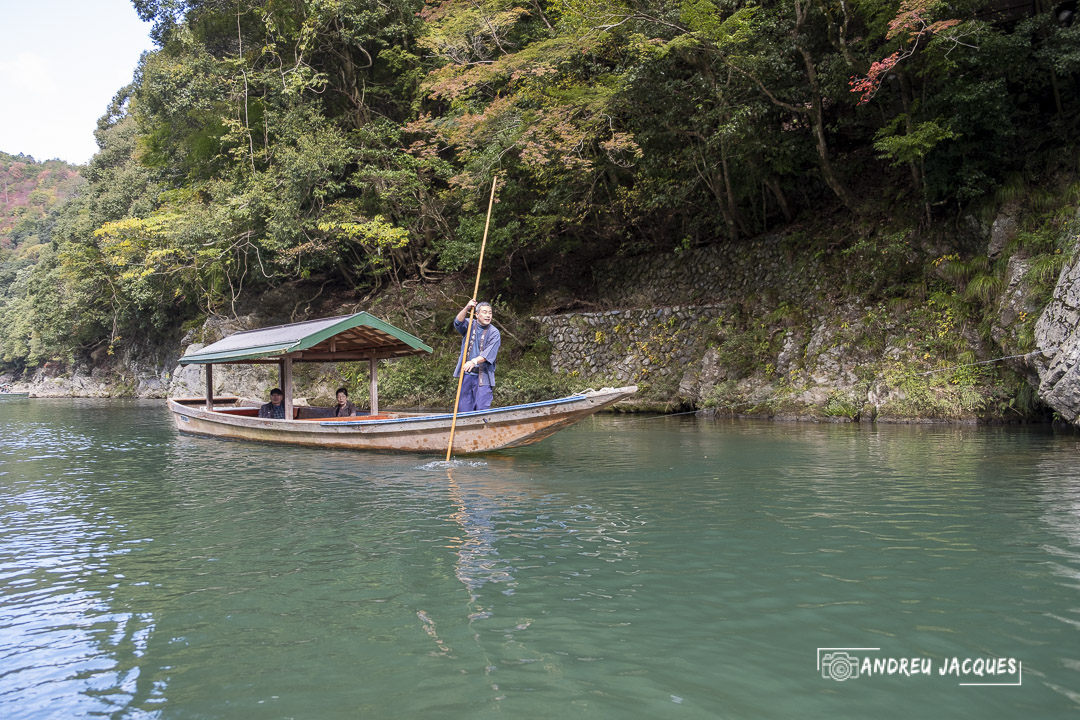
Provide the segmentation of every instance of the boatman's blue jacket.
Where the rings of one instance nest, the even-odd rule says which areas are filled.
[[[479,385],[493,388],[495,384],[494,372],[497,354],[501,344],[501,335],[498,329],[491,323],[485,327],[474,319],[474,326],[472,334],[472,351],[466,354],[465,341],[469,323],[468,319],[458,322],[455,317],[454,328],[463,336],[460,356],[454,372],[454,378],[459,376],[461,368],[466,361],[482,355],[486,361],[477,367],[479,374]]]

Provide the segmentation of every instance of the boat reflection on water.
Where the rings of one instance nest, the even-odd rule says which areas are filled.
[[[454,460],[450,463],[433,462],[422,469],[445,469],[446,491],[454,509],[442,518],[458,527],[448,535],[447,548],[454,552],[454,574],[468,592],[465,618],[471,640],[482,659],[484,675],[489,675],[495,668],[496,663],[485,649],[481,632],[473,623],[491,618],[495,611],[482,602],[482,589],[491,584],[505,584],[504,595],[512,595],[516,586],[513,564],[500,556],[496,544],[499,534],[497,524],[499,516],[507,510],[509,495],[521,492],[496,481],[498,488],[473,476],[460,482],[453,477],[455,467],[461,475],[473,467],[488,473],[487,462]],[[458,656],[454,649],[458,643],[450,639],[456,632],[451,630],[451,636],[442,635],[433,613],[419,607],[415,613],[424,631],[437,648],[429,653],[433,657],[453,658]],[[496,693],[495,700],[502,699],[497,682],[490,681],[490,691]],[[446,620],[446,627],[453,628],[461,622],[452,616]],[[517,629],[526,629],[529,623],[519,623]]]

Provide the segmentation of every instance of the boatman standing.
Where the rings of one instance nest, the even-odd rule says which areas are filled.
[[[458,313],[453,323],[455,330],[463,336],[461,352],[454,374],[455,379],[463,371],[458,412],[490,409],[493,394],[496,357],[501,344],[501,332],[492,324],[493,314],[491,303],[472,300]],[[469,330],[468,312],[475,306],[475,324],[470,335]],[[466,344],[469,334],[472,338],[467,349]]]

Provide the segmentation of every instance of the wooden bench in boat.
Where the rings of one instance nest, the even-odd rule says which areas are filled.
[[[334,417],[332,408],[325,408],[305,406],[298,406],[293,408],[293,420],[328,422],[366,420],[379,420],[392,418],[396,415],[381,414],[373,415],[362,413],[356,416],[344,417]],[[250,406],[215,408],[215,412],[232,416],[253,417],[258,417],[260,407]]]
[[[185,406],[200,406],[206,404],[206,398],[202,397],[183,397],[179,398],[172,398],[173,402]],[[230,395],[214,395],[213,400],[214,406],[223,405],[236,405],[242,400],[239,397]]]

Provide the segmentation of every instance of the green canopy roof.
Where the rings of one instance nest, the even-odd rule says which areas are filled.
[[[389,358],[431,353],[432,349],[416,337],[365,312],[355,314],[235,333],[204,348],[189,352],[180,359],[180,365],[201,364],[275,362],[288,357],[294,361],[321,362],[350,361]]]

